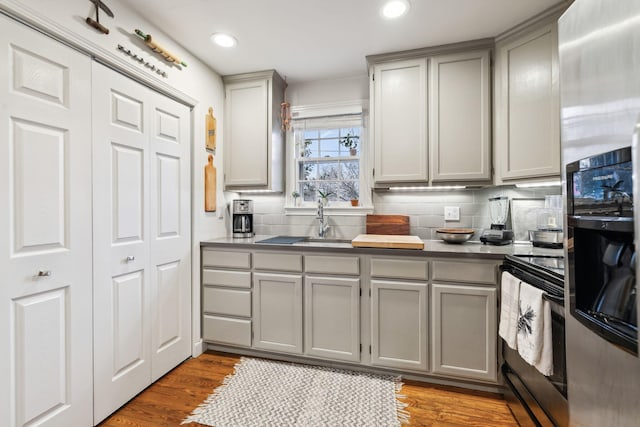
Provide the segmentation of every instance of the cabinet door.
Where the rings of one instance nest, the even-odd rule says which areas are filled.
[[[0,379],[0,424],[4,426],[92,426],[92,385],[91,180],[91,58],[0,14],[0,121],[0,272]]]
[[[427,137],[427,119],[426,58],[374,65],[373,70],[373,89],[374,109],[373,113],[374,131],[374,150],[375,162],[374,179],[375,183],[428,182]]]
[[[270,151],[269,126],[269,79],[258,79],[254,81],[233,83],[226,85],[225,134],[224,159],[225,167],[225,186],[268,186],[268,155]]]
[[[491,178],[490,99],[490,68],[489,51],[484,50],[465,53],[437,56],[430,59],[429,88],[430,99],[429,120],[429,143],[431,150],[430,161],[432,182],[451,181],[467,182],[480,181],[487,181]]]
[[[343,278],[306,276],[305,281],[304,297],[305,321],[305,354],[318,357],[351,361],[360,361],[360,340],[359,336],[360,324],[359,304],[360,282],[358,278]]]
[[[560,175],[559,95],[558,74],[557,30],[555,24],[550,24],[517,39],[509,41],[497,47],[496,138],[496,154],[500,168],[500,176],[503,181],[517,179]]]
[[[253,308],[254,334],[253,346],[256,348],[302,354],[302,275],[276,274],[254,273]]]
[[[497,305],[496,288],[488,287],[433,284],[431,304],[431,335],[432,341],[431,350],[432,372],[474,379],[493,381],[497,381],[497,351],[496,347],[497,337]]]
[[[372,295],[371,299],[372,345],[372,364],[382,366],[426,371],[428,369],[427,360],[428,335],[427,328],[427,283],[420,283],[372,280],[371,285]]]

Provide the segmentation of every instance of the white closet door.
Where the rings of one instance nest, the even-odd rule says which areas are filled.
[[[98,64],[93,65],[93,136],[94,212],[94,401],[95,409],[94,422],[99,422],[158,378],[190,355],[190,159],[189,108],[164,97],[116,72]]]
[[[150,214],[149,219],[150,267],[152,372],[153,382],[191,355],[191,309],[190,204],[190,108],[152,92],[152,106],[149,129],[150,145]]]
[[[150,340],[151,336],[149,279],[151,274],[148,269],[149,207],[148,127],[151,108],[147,89],[104,66],[93,63],[93,152],[94,286],[94,420],[97,423],[149,385],[151,380]]]
[[[91,211],[91,149],[90,58],[0,14],[0,156],[0,309],[0,424],[4,426],[87,426],[92,422]]]

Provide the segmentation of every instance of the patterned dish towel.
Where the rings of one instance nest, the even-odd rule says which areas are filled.
[[[507,272],[503,272],[501,283],[501,298],[500,313],[499,334],[512,349],[517,350],[517,332],[519,308],[519,302],[520,280]]]
[[[534,287],[526,283],[520,282],[519,305],[519,316],[517,324],[517,349],[520,355],[526,362],[535,367],[544,375],[548,376],[553,374],[553,361],[551,335],[551,312],[549,302],[543,300],[544,291]]]

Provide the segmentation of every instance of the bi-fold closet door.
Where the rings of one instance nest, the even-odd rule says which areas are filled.
[[[91,58],[84,55],[0,14],[0,162],[0,426],[89,426],[92,419],[92,340],[91,173],[91,97]]]
[[[100,421],[191,354],[190,195],[190,112],[188,107],[169,99],[98,63],[94,63],[92,71],[93,180],[94,330],[94,423]]]

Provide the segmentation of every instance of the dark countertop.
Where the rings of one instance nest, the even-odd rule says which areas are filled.
[[[226,237],[209,240],[201,241],[201,247],[221,247],[241,249],[292,250],[310,252],[331,252],[378,255],[414,256],[418,255],[432,257],[451,257],[501,259],[506,255],[538,255],[563,257],[563,249],[550,249],[534,247],[530,244],[515,244],[502,246],[486,245],[479,242],[470,241],[460,244],[450,244],[440,240],[424,240],[425,245],[424,250],[400,249],[362,248],[353,248],[349,240],[337,241],[329,239],[324,241],[318,240],[310,242],[301,242],[290,244],[280,244],[260,243],[260,241],[276,236],[268,235],[260,235],[250,238],[236,238]]]

